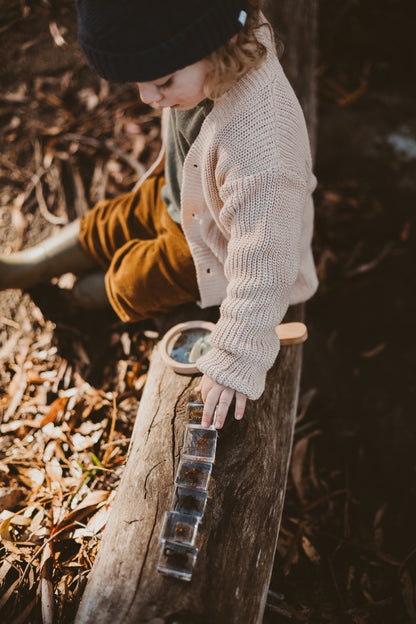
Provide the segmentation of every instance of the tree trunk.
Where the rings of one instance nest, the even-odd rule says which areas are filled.
[[[147,383],[142,397],[126,466],[108,524],[77,615],[76,624],[197,624],[258,624],[262,623],[281,519],[296,411],[303,345],[282,347],[276,362],[268,374],[265,391],[260,400],[248,403],[244,419],[238,423],[230,416],[219,436],[207,506],[198,533],[198,555],[190,583],[161,575],[156,570],[161,547],[158,540],[164,514],[170,507],[184,435],[183,416],[186,404],[194,399],[193,390],[199,378],[176,375],[163,362],[157,347],[153,354]],[[314,82],[316,19],[317,0],[269,0],[265,13],[286,44],[283,64],[304,109],[313,148],[315,143],[316,112]],[[303,306],[291,308],[285,320],[303,320]]]
[[[317,16],[318,0],[266,0],[264,11],[266,16],[272,24],[278,40],[283,41],[284,49],[281,59],[285,72],[299,99],[306,118],[313,154],[315,150],[316,140],[317,112],[315,76],[317,51]]]
[[[275,364],[268,374],[265,392],[259,401],[249,401],[244,419],[238,423],[230,415],[219,435],[207,506],[198,533],[199,549],[191,583],[164,576],[155,571],[161,548],[158,540],[165,511],[169,510],[184,436],[183,416],[187,402],[194,399],[193,390],[199,378],[178,375],[163,363],[157,347],[153,353],[147,383],[141,400],[128,459],[111,515],[77,615],[76,624],[117,624],[162,623],[195,624],[253,624],[262,621],[272,568],[281,516],[291,447],[301,365],[302,344],[282,347]],[[293,320],[300,320],[302,306],[290,311]]]

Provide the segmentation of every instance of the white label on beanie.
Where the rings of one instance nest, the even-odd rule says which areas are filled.
[[[240,22],[243,27],[246,21],[247,15],[247,13],[243,10],[241,10],[239,15],[238,20]]]

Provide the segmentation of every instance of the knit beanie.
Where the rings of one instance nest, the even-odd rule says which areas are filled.
[[[78,38],[90,65],[100,76],[108,80],[118,82],[143,82],[155,80],[173,73],[204,58],[227,41],[244,26],[246,15],[246,0],[77,0],[78,18]]]

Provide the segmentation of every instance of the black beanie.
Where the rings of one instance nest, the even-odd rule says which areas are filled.
[[[100,76],[108,80],[118,82],[145,82],[160,78],[201,60],[223,44],[240,30],[244,24],[246,16],[246,0],[77,0],[78,16],[78,38],[90,65]]]

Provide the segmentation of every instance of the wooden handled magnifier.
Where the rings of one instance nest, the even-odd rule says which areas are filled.
[[[174,326],[166,333],[161,342],[161,354],[164,361],[176,372],[180,374],[189,375],[195,374],[199,372],[196,363],[199,358],[210,350],[209,336],[215,327],[214,323],[206,321],[195,320],[185,322]],[[283,323],[277,326],[276,331],[280,341],[281,346],[303,343],[307,338],[307,328],[302,322],[293,322],[291,323]]]

